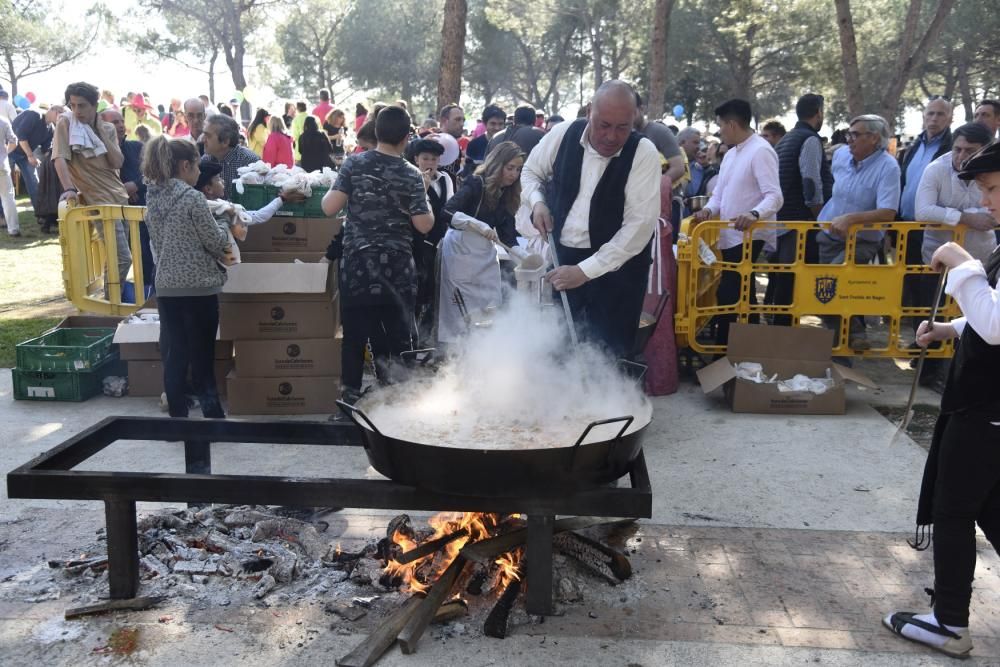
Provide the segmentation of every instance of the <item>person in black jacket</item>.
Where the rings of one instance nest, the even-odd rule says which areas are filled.
[[[432,327],[436,289],[435,271],[438,245],[448,230],[448,223],[441,214],[445,205],[454,195],[453,185],[450,176],[438,170],[439,161],[445,147],[438,141],[431,139],[418,139],[409,143],[404,156],[417,167],[423,177],[429,204],[434,217],[434,225],[430,232],[425,234],[413,229],[413,255],[417,270],[417,292],[415,314],[417,330],[422,341],[430,336]]]
[[[303,131],[298,140],[298,148],[301,156],[300,165],[306,172],[318,171],[325,167],[333,169],[334,165],[332,155],[333,150],[328,137],[325,133],[320,131],[316,118],[313,116],[309,116],[304,120]]]
[[[437,341],[447,343],[454,343],[465,330],[465,325],[455,298],[455,292],[459,290],[470,315],[474,315],[500,306],[502,296],[501,277],[494,241],[499,240],[510,247],[517,244],[517,236],[514,217],[520,205],[520,176],[525,157],[520,147],[512,142],[503,142],[492,150],[473,176],[465,180],[456,194],[446,204],[440,216],[451,226],[440,245],[440,288],[438,302]]]
[[[973,648],[969,630],[969,614],[977,553],[976,524],[995,549],[1000,552],[1000,398],[995,386],[1000,370],[1000,309],[996,282],[1000,273],[1000,250],[996,250],[983,262],[974,259],[963,247],[951,241],[938,248],[930,263],[935,270],[948,269],[946,292],[956,300],[964,316],[950,322],[920,323],[916,340],[921,347],[950,338],[961,337],[950,368],[941,401],[941,406],[923,476],[918,506],[916,540],[909,545],[920,551],[933,544],[934,578],[930,613],[899,612],[888,614],[882,621],[892,632],[955,657],[966,657]],[[965,164],[958,178],[965,180],[975,179],[983,193],[983,205],[996,217],[1000,216],[1000,145],[994,143],[975,154]],[[933,524],[933,540],[928,528]]]

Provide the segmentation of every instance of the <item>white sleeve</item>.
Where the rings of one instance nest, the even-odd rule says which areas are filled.
[[[640,141],[626,185],[624,214],[621,227],[609,241],[604,244],[590,257],[580,262],[578,266],[588,278],[593,279],[612,271],[618,270],[624,263],[642,251],[653,235],[660,211],[660,187],[661,177],[660,154],[651,142],[645,138]]]
[[[247,211],[251,220],[246,224],[250,226],[263,223],[269,221],[281,207],[282,201],[281,197],[277,197],[262,208],[254,211]]]
[[[751,160],[751,169],[758,186],[763,196],[762,200],[753,208],[758,212],[760,220],[773,220],[783,204],[783,197],[779,181],[778,158],[774,150],[769,148],[760,148],[753,156]]]
[[[958,209],[938,205],[943,187],[943,176],[951,176],[939,168],[941,164],[933,163],[923,171],[915,197],[915,217],[917,221],[926,222],[943,223],[953,226],[957,225],[963,212]]]
[[[572,123],[568,122],[563,122],[551,129],[532,150],[522,170],[521,179],[522,190],[521,195],[522,202],[526,202],[529,208],[533,208],[537,203],[545,201],[544,190],[545,185],[552,177],[554,161],[563,138]]]
[[[961,309],[967,323],[990,345],[1000,345],[1000,293],[989,285],[985,271],[981,262],[977,260],[970,260],[950,270],[945,291],[955,299]]]

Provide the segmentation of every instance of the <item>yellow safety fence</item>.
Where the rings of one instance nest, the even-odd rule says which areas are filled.
[[[146,208],[138,206],[102,205],[96,206],[69,206],[64,203],[60,205],[59,224],[63,266],[63,280],[67,298],[81,311],[125,317],[140,308],[144,302],[145,286],[143,282],[142,261],[139,226],[144,219]],[[132,261],[131,277],[118,275],[116,227],[120,220],[127,225]],[[122,302],[122,288],[126,282],[133,282],[137,303]]]
[[[962,243],[965,227],[913,222],[875,223],[851,227],[846,243],[845,264],[806,263],[806,238],[829,227],[829,223],[804,222],[757,223],[744,235],[742,259],[738,262],[724,262],[716,245],[721,231],[732,223],[710,220],[692,226],[692,217],[682,221],[677,250],[678,275],[675,331],[679,345],[703,353],[725,353],[725,346],[715,344],[708,330],[713,318],[720,315],[735,315],[739,322],[748,323],[752,317],[763,322],[776,315],[788,315],[795,326],[820,325],[818,316],[840,316],[839,343],[833,350],[834,356],[916,357],[920,350],[910,348],[912,330],[906,318],[928,319],[931,307],[903,306],[904,281],[908,287],[914,276],[926,275],[939,276],[929,266],[905,264],[909,232],[916,230],[939,230],[953,232],[955,241]],[[751,257],[751,231],[774,226],[796,232],[796,254],[792,263],[774,264]],[[750,304],[751,276],[753,272],[759,281],[776,272],[794,274],[793,303],[785,305]],[[895,232],[895,247],[887,247],[885,263],[858,264],[854,263],[856,234],[861,231]],[[879,317],[889,332],[886,337],[874,332],[868,336],[873,348],[865,351],[850,350],[848,337],[850,316],[865,316],[870,326]],[[739,302],[722,307],[716,303],[716,290],[723,271],[736,271],[742,276]],[[959,316],[958,307],[951,298],[946,298],[938,312],[939,321]],[[929,357],[951,357],[953,344],[949,342],[928,351]],[[698,253],[701,242],[707,244],[712,261],[708,263]]]

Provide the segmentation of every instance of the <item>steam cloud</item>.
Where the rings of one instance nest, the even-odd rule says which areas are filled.
[[[381,431],[394,437],[444,446],[490,449],[572,446],[589,422],[628,415],[636,417],[630,431],[647,424],[651,417],[651,407],[636,383],[619,372],[616,363],[592,344],[571,345],[557,308],[540,306],[520,294],[515,294],[489,325],[475,328],[453,351],[455,355],[433,376],[378,390],[361,405]],[[613,438],[621,428],[621,423],[595,428],[586,442]]]

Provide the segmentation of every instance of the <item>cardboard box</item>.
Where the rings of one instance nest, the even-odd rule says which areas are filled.
[[[325,255],[325,251],[304,251],[300,252],[245,252],[241,253],[241,263],[292,263],[298,261],[304,263],[318,263]]]
[[[342,338],[268,340],[237,340],[234,344],[236,370],[241,377],[286,377],[340,376],[341,370],[341,358]]]
[[[325,251],[341,226],[340,221],[334,218],[293,218],[276,216],[267,222],[249,227],[246,239],[237,243],[241,252],[266,252],[270,251],[281,252],[308,251],[318,252]]]
[[[249,263],[235,265],[229,269],[227,281],[220,296],[220,303],[266,301],[279,300],[300,302],[311,301],[330,301],[337,291],[337,277],[336,264],[317,263]]]
[[[331,269],[332,265],[323,263],[303,264],[242,264],[232,268],[222,296],[220,324],[223,338],[261,340],[319,338],[334,338],[339,324],[339,305],[336,293],[336,271]]]
[[[63,318],[53,329],[70,328],[116,328],[125,318],[117,316],[85,315],[74,315]]]
[[[162,363],[158,360],[132,360],[127,362],[127,372],[129,381],[128,390],[128,395],[134,397],[159,397],[164,391]],[[217,387],[220,395],[225,397],[227,389],[227,376],[234,368],[233,360],[214,360],[214,371]]]
[[[872,388],[878,387],[863,374],[830,361],[834,331],[820,328],[733,324],[730,329],[727,355],[697,372],[702,389],[706,394],[722,386],[733,411],[739,413],[787,414],[843,414],[846,410],[845,380]],[[734,364],[746,361],[762,363],[764,374],[769,376],[777,373],[780,381],[800,373],[813,378],[826,377],[827,368],[831,370],[836,385],[822,394],[806,392],[780,392],[776,384],[756,383],[736,376]]]
[[[333,414],[337,409],[335,402],[339,397],[340,379],[336,377],[293,377],[251,378],[239,376],[235,371],[230,373],[227,379],[228,391],[228,412],[233,415],[252,415]]]
[[[126,322],[119,323],[113,340],[119,347],[119,358],[123,360],[153,360],[158,361],[162,358],[159,345],[160,329],[160,322]],[[230,360],[233,355],[233,349],[232,340],[221,340],[217,331],[214,358],[218,360]]]

